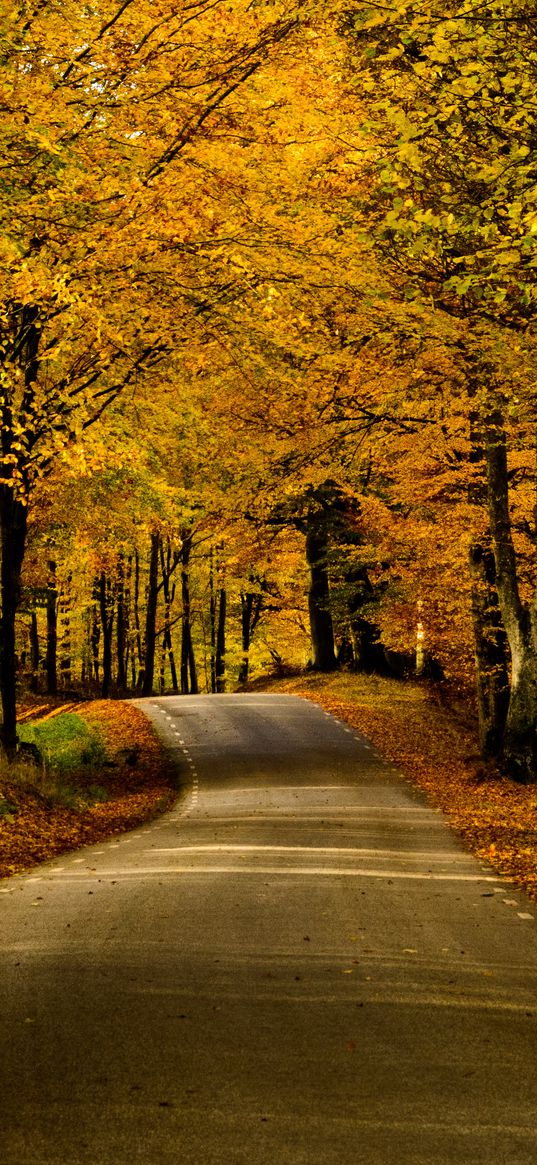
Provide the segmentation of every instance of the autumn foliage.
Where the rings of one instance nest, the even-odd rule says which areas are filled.
[[[482,757],[523,784],[537,778],[535,366],[535,21],[528,1],[365,3],[186,3],[103,0],[88,6],[1,5],[3,148],[9,161],[0,190],[2,299],[0,308],[2,607],[0,678],[3,704],[2,745],[9,759],[17,754],[16,687],[47,695],[222,691],[263,669],[303,666],[441,681],[473,703]]]

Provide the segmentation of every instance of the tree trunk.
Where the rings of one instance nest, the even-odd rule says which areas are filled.
[[[312,666],[323,673],[337,669],[332,618],[330,610],[330,601],[327,559],[328,546],[326,533],[316,521],[308,527],[306,534],[306,554],[310,575],[310,582],[308,594],[308,601],[312,647]]]
[[[26,545],[30,475],[27,460],[31,445],[21,452],[16,452],[16,445],[21,450],[21,444],[14,440],[15,432],[12,395],[7,385],[3,387],[1,435],[0,433],[0,479],[5,483],[0,486],[0,542],[1,552],[0,575],[1,612],[0,619],[0,691],[3,719],[0,728],[0,745],[9,759],[15,755],[18,743],[16,697],[17,677],[16,636],[15,621],[21,593],[21,575]],[[30,304],[11,304],[8,308],[7,325],[3,319],[3,339],[10,337],[3,346],[3,355],[17,363],[21,369],[24,386],[21,407],[22,415],[34,417],[34,386],[38,373],[38,355],[40,335],[38,308]],[[15,496],[16,469],[18,472],[18,486],[25,492],[23,497]]]
[[[127,688],[127,664],[129,620],[128,597],[125,579],[125,573],[124,556],[120,554],[118,560],[117,607],[116,636],[117,656],[117,689],[120,694],[125,693]]]
[[[70,687],[72,682],[71,665],[71,591],[72,575],[68,574],[65,584],[62,589],[58,604],[58,617],[61,630],[60,635],[61,650],[60,655],[60,674],[63,688]]]
[[[480,749],[484,760],[498,760],[502,756],[504,736],[510,693],[508,658],[508,642],[501,616],[496,585],[496,570],[492,549],[481,542],[470,547],[470,571],[472,582],[472,614],[475,648],[476,680]]]
[[[181,661],[180,670],[181,694],[198,694],[198,688],[197,672],[192,639],[192,622],[190,588],[189,566],[192,547],[192,534],[184,534],[181,552],[181,584],[182,612]]]
[[[247,683],[249,672],[249,655],[253,635],[259,621],[263,608],[263,594],[258,592],[241,593],[241,634],[242,656],[238,677],[238,683],[243,684]]]
[[[475,665],[479,734],[481,754],[485,760],[501,761],[505,728],[509,702],[510,679],[509,670],[509,646],[502,618],[496,583],[496,569],[487,510],[488,502],[486,466],[486,439],[483,418],[474,406],[479,387],[479,379],[474,377],[469,383],[469,394],[472,405],[470,416],[470,448],[469,461],[472,472],[468,493],[468,501],[477,508],[483,528],[481,535],[470,548],[469,559],[471,582],[471,605],[475,651]]]
[[[224,693],[226,688],[226,625],[227,603],[227,592],[223,587],[218,590],[217,603],[216,636],[215,667],[215,684],[217,693]]]
[[[156,642],[156,624],[158,597],[158,574],[160,543],[160,533],[151,533],[151,541],[149,575],[146,611],[142,696],[151,696],[153,692]]]
[[[2,609],[1,614],[0,658],[0,681],[3,721],[0,731],[0,742],[9,759],[15,755],[17,744],[16,682],[17,671],[15,622],[20,596],[22,565],[25,551],[27,528],[27,507],[13,497],[13,491],[8,485],[0,486],[1,567],[0,572]]]
[[[39,677],[40,651],[38,627],[37,612],[31,611],[30,636],[30,662],[31,666],[30,687],[30,691],[35,694],[39,689]]]
[[[162,581],[165,605],[164,620],[164,628],[162,640],[161,671],[161,691],[164,691],[164,676],[166,652],[168,656],[173,694],[178,694],[179,690],[176,665],[171,633],[172,619],[171,621],[172,609],[175,596],[175,583],[170,587],[170,579],[178,564],[180,556],[177,551],[172,552],[170,538],[168,537],[165,557],[162,542],[160,549],[160,554]]]
[[[56,563],[53,559],[48,564],[47,604],[46,608],[47,622],[47,643],[46,660],[47,694],[55,696],[58,690],[57,669],[57,626],[58,594],[56,576]]]
[[[209,589],[210,591],[210,647],[211,645],[210,660],[211,692],[215,694],[217,690],[216,673],[216,598],[214,574],[214,553],[211,547],[210,558]]]
[[[103,698],[109,698],[112,678],[112,636],[114,617],[114,596],[110,581],[103,570],[100,575],[99,586],[99,605],[101,621],[103,648],[102,666],[103,672],[101,694]]]
[[[486,449],[488,494],[491,530],[496,570],[496,583],[502,615],[511,653],[511,690],[502,750],[504,769],[515,779],[524,783],[537,781],[537,592],[530,607],[521,600],[518,584],[516,552],[513,544],[509,508],[508,475],[506,434],[501,412],[497,408],[487,419]]]
[[[135,550],[134,561],[135,559],[134,580],[134,613],[135,633],[136,655],[139,674],[143,669],[143,656],[139,604],[140,578],[140,560],[138,550]],[[142,686],[136,682],[135,673],[135,665],[134,661],[135,655],[133,648],[133,687]]]

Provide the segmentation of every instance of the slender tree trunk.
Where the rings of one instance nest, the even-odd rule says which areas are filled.
[[[103,698],[109,698],[112,679],[112,637],[114,617],[114,596],[110,581],[105,572],[101,571],[99,583],[99,605],[101,621],[103,649],[102,667],[103,671],[101,693]]]
[[[55,696],[58,690],[57,667],[57,628],[58,606],[58,594],[56,576],[56,564],[55,560],[49,560],[48,568],[47,605],[46,609],[47,621],[47,643],[46,660],[47,694]]]
[[[314,668],[324,673],[337,669],[332,618],[330,608],[330,599],[327,563],[328,545],[326,533],[319,523],[315,522],[309,526],[306,532],[306,554],[310,575],[308,598],[312,646],[312,663]]]
[[[156,641],[156,623],[158,599],[158,576],[160,541],[160,533],[151,533],[151,541],[149,575],[146,612],[144,662],[142,692],[142,696],[149,696],[153,694]]]
[[[189,568],[192,545],[192,534],[184,534],[181,551],[181,596],[182,600],[181,643],[181,663],[180,668],[181,694],[197,694],[198,690],[197,672],[192,639],[192,624]]]
[[[134,660],[135,653],[133,649],[133,687],[137,688],[142,686],[143,678],[143,663],[144,659],[143,655],[141,631],[139,602],[140,592],[140,560],[138,550],[135,550],[134,561],[134,600],[133,607],[135,630],[136,658],[138,667],[138,677],[136,677],[136,666]]]
[[[61,646],[60,657],[60,676],[63,687],[68,687],[72,684],[71,663],[71,593],[72,575],[69,573],[61,592],[58,603],[58,619],[60,627],[60,642]]]
[[[16,687],[17,671],[15,622],[20,597],[21,574],[26,542],[27,526],[27,507],[13,497],[13,492],[8,485],[0,486],[1,567],[0,572],[2,609],[1,616],[0,659],[0,680],[3,720],[0,730],[0,742],[9,759],[15,754],[17,745]]]
[[[125,693],[127,686],[127,661],[128,639],[129,620],[128,603],[125,579],[125,567],[123,555],[120,554],[118,558],[117,609],[116,634],[117,660],[117,688],[119,693]]]
[[[241,637],[242,655],[238,678],[238,683],[243,684],[247,683],[249,673],[250,653],[252,638],[260,618],[263,607],[263,596],[261,592],[241,593]]]
[[[30,635],[30,661],[31,665],[30,690],[33,693],[37,693],[39,689],[39,679],[40,651],[37,613],[34,611],[31,612]]]
[[[217,690],[216,655],[216,598],[214,574],[214,553],[211,547],[210,558],[209,589],[210,593],[210,664],[211,692],[215,694]]]
[[[93,588],[93,597],[94,601],[91,613],[91,635],[90,646],[93,669],[93,678],[98,685],[100,681],[100,645],[101,631],[98,606],[99,602],[99,577],[94,579]]]
[[[216,637],[215,668],[216,692],[220,693],[224,693],[226,688],[226,626],[227,604],[227,593],[225,588],[221,587],[218,592],[217,603]]]
[[[537,781],[537,591],[534,595],[531,606],[521,600],[518,583],[516,554],[513,542],[510,518],[506,434],[501,411],[497,409],[488,416],[486,447],[489,506],[492,540],[496,569],[496,583],[503,620],[509,643],[511,656],[511,691],[503,743],[503,761],[506,771],[515,779],[524,783]]]
[[[166,556],[164,556],[164,548],[161,542],[160,552],[162,583],[165,607],[164,618],[164,628],[162,642],[161,671],[161,690],[164,691],[164,675],[166,652],[167,650],[173,694],[178,694],[179,690],[176,665],[171,633],[171,620],[172,608],[175,596],[175,584],[170,586],[171,575],[176,568],[179,560],[178,552],[172,552],[169,536],[167,540]]]

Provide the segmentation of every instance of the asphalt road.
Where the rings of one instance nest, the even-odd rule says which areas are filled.
[[[83,850],[0,885],[1,934],[0,1159],[3,1165],[531,1165],[537,1161],[537,907],[463,851],[441,817],[357,735],[307,701],[285,696],[244,695],[140,700],[176,756],[187,784],[175,808],[156,823],[109,843]]]

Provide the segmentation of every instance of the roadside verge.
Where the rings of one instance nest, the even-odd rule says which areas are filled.
[[[118,701],[94,701],[55,715],[21,724],[21,737],[39,750],[44,759],[44,769],[26,760],[0,770],[0,877],[7,877],[68,851],[134,828],[168,808],[177,797],[177,780],[166,754],[146,716],[131,703]]]

